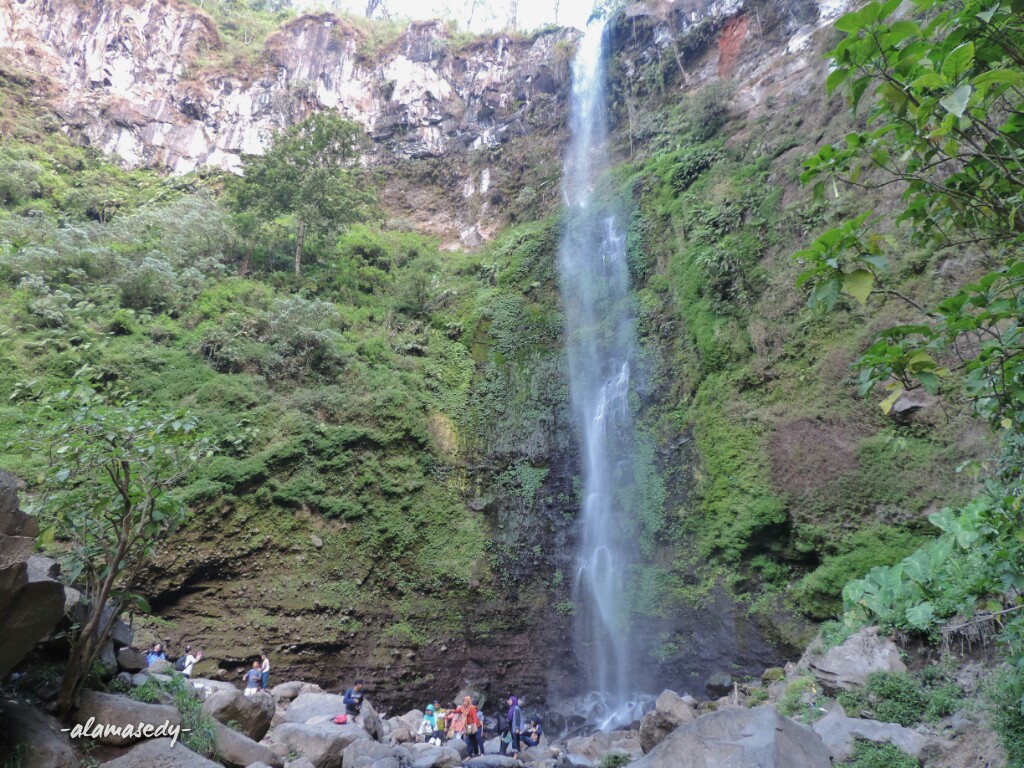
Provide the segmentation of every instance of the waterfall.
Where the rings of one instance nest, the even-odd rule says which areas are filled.
[[[566,216],[558,260],[560,281],[565,313],[571,402],[582,440],[582,505],[579,555],[573,595],[577,611],[573,643],[583,678],[586,714],[604,728],[634,717],[639,648],[632,637],[627,595],[632,565],[637,559],[635,522],[632,507],[634,433],[629,403],[631,365],[634,360],[634,332],[630,301],[624,235],[613,204],[597,194],[607,169],[608,151],[603,23],[589,25],[573,64],[570,115],[570,142],[566,153],[562,185]]]

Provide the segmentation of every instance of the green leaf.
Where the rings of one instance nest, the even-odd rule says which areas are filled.
[[[896,401],[904,392],[902,385],[897,385],[891,394],[880,403],[880,406],[884,413],[888,415]]]
[[[942,74],[952,81],[956,81],[973,64],[975,52],[975,48],[973,42],[967,42],[958,46],[946,56],[941,68]]]
[[[871,271],[864,269],[859,269],[843,275],[843,291],[850,295],[862,305],[866,305],[867,300],[871,292],[875,278]]]
[[[906,609],[905,615],[908,622],[912,627],[922,630],[929,628],[932,623],[934,615],[934,606],[929,602],[926,601]]]
[[[953,92],[940,99],[939,103],[949,112],[957,117],[962,117],[966,109],[973,91],[972,87],[969,83],[964,83]]]

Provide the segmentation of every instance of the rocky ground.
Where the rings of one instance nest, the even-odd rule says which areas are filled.
[[[847,713],[832,694],[858,689],[874,673],[905,673],[904,654],[894,642],[869,627],[829,650],[813,647],[789,669],[768,669],[761,680],[732,684],[732,690],[716,700],[703,702],[665,690],[643,719],[622,730],[553,737],[523,751],[517,760],[500,754],[497,732],[486,732],[485,755],[468,759],[465,743],[456,737],[439,746],[425,743],[415,734],[424,713],[417,709],[389,718],[365,701],[361,723],[334,724],[334,717],[344,711],[343,697],[302,681],[289,681],[248,697],[233,683],[204,679],[185,680],[168,661],[144,668],[141,654],[125,648],[118,655],[119,673],[107,687],[121,693],[86,691],[66,727],[96,723],[115,725],[171,723],[209,732],[208,752],[216,762],[169,738],[145,740],[114,734],[73,742],[58,722],[43,712],[41,703],[8,698],[2,708],[8,739],[21,760],[18,768],[78,768],[103,764],[117,768],[200,768],[221,765],[230,768],[448,768],[463,763],[484,768],[514,768],[523,764],[543,768],[591,768],[628,764],[646,768],[819,768],[851,763],[863,743],[896,747],[898,756],[932,768],[1005,765],[993,734],[977,715],[964,710],[931,725],[910,728]],[[137,700],[139,690],[163,691],[153,703]]]

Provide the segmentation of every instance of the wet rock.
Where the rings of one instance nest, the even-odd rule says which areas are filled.
[[[218,722],[215,724],[216,734],[216,752],[219,760],[232,768],[246,768],[255,762],[261,762],[273,768],[280,768],[283,764],[281,758],[264,745],[258,743],[244,735]]]
[[[179,741],[172,748],[170,739],[152,739],[136,746],[123,756],[103,764],[104,768],[222,768],[219,764],[203,757],[190,750]]]
[[[5,729],[10,746],[22,744],[29,746],[22,760],[18,765],[22,768],[79,768],[80,762],[73,749],[67,733],[61,732],[61,725],[58,721],[41,711],[27,704],[11,701],[4,701],[0,707],[0,721]]]
[[[865,684],[870,673],[877,671],[906,672],[907,668],[900,658],[899,650],[892,640],[879,636],[877,627],[868,627],[851,636],[841,645],[830,649],[819,657],[812,656],[807,659],[810,669],[824,687],[831,690],[848,689]]]
[[[738,709],[712,713],[681,725],[648,754],[630,765],[634,768],[744,768],[754,766],[761,768],[830,768],[831,762],[828,749],[812,729],[781,716],[770,707],[763,706],[750,709]]]
[[[359,726],[354,724],[336,725],[331,724],[317,725],[309,725],[302,723],[286,723],[275,728],[268,736],[270,742],[285,744],[310,760],[316,768],[342,768],[342,760],[345,749],[356,740],[364,739],[369,740],[368,734]]]
[[[497,755],[484,755],[475,757],[465,761],[463,765],[478,768],[518,768],[521,764],[519,761],[507,756]]]
[[[79,707],[74,711],[73,722],[82,725],[114,725],[122,727],[129,725],[148,724],[155,727],[169,723],[173,725],[180,725],[180,716],[178,710],[172,706],[138,702],[123,696],[90,691],[84,691],[79,700]],[[113,733],[101,735],[97,739],[100,743],[111,746],[127,746],[139,741],[142,737],[134,734],[129,737]]]
[[[813,730],[822,740],[830,752],[834,763],[840,763],[850,758],[857,738],[878,743],[889,743],[921,761],[939,754],[951,745],[941,740],[928,737],[911,729],[891,723],[884,723],[871,720],[846,717],[839,710],[829,714],[812,725]]]
[[[642,751],[647,754],[668,735],[684,722],[688,722],[696,717],[693,709],[675,692],[666,690],[657,699],[654,710],[646,714],[642,719],[639,731],[639,738]]]
[[[201,682],[207,689],[206,697],[202,704],[202,710],[224,725],[234,721],[240,731],[253,740],[261,740],[267,733],[276,710],[273,697],[268,693],[260,693],[250,696],[244,696],[242,691],[229,684],[205,680]]]

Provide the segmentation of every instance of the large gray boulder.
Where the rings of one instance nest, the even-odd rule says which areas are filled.
[[[356,739],[343,752],[342,768],[386,768],[391,765],[408,765],[410,761],[410,753],[403,748],[385,744],[369,739]]]
[[[645,715],[640,723],[639,738],[642,751],[646,754],[676,728],[683,723],[693,720],[696,716],[693,709],[675,692],[666,690],[656,700],[655,709]]]
[[[523,764],[518,761],[508,756],[496,755],[484,755],[471,758],[462,764],[466,766],[472,766],[475,768],[518,768]]]
[[[271,693],[276,700],[290,701],[299,696],[303,683],[300,681],[288,681],[276,685],[271,689]]]
[[[807,665],[824,687],[830,690],[848,689],[865,684],[870,673],[878,671],[906,673],[907,668],[901,659],[899,649],[892,640],[878,635],[878,627],[867,627],[850,636],[842,645],[828,649],[823,655],[809,657]]]
[[[136,746],[123,756],[103,764],[104,768],[223,768],[219,764],[203,757],[188,749],[179,741],[172,748],[170,739],[152,739]]]
[[[372,704],[368,699],[364,699],[360,711],[363,726],[370,735],[378,741],[383,739],[385,735],[385,730],[381,719]]]
[[[445,747],[422,743],[411,744],[406,747],[411,755],[411,768],[453,768],[461,763],[462,758],[456,750]]]
[[[343,696],[324,693],[302,693],[295,698],[289,706],[285,715],[286,721],[292,723],[305,723],[315,718],[324,717],[332,718],[346,711]]]
[[[643,754],[637,731],[612,731],[610,732],[597,732],[589,736],[569,739],[567,746],[567,751],[582,756],[599,763],[608,753],[619,753],[628,755],[634,759],[638,758]]]
[[[79,700],[79,707],[74,711],[73,722],[88,728],[98,725],[108,725],[120,727],[133,726],[131,735],[108,733],[104,732],[96,740],[103,744],[111,746],[127,746],[141,740],[143,736],[137,732],[140,724],[156,727],[167,724],[181,726],[180,714],[175,707],[167,705],[142,703],[123,696],[92,691],[84,691]]]
[[[56,579],[57,567],[54,561],[32,555],[39,529],[35,519],[20,510],[17,497],[18,479],[0,470],[0,614],[3,618],[3,630],[0,634],[0,679],[5,678],[19,661],[30,651],[35,644],[49,635],[63,616],[65,605],[64,587]]]
[[[205,698],[202,703],[202,710],[223,724],[234,722],[238,730],[255,741],[261,740],[269,729],[276,710],[274,699],[269,693],[260,693],[250,696],[245,696],[242,691],[229,684],[203,680],[202,689],[205,693]]]
[[[117,653],[117,665],[123,670],[132,673],[137,673],[146,668],[146,660],[145,656],[142,652],[129,648],[121,648]]]
[[[53,718],[41,711],[27,704],[9,700],[0,703],[0,722],[6,730],[10,746],[15,747],[21,744],[28,747],[18,765],[22,768],[80,768],[80,762],[73,749],[68,734],[61,731],[61,724]]]
[[[820,737],[830,753],[835,764],[845,761],[852,756],[856,738],[878,743],[886,743],[891,744],[920,761],[936,756],[952,746],[949,742],[929,737],[911,729],[894,724],[856,718],[846,717],[840,709],[827,715],[812,725],[814,732]]]
[[[332,724],[312,725],[301,723],[285,723],[275,728],[268,736],[269,741],[288,746],[311,761],[316,768],[342,768],[343,754],[346,748],[355,741],[360,739],[369,740],[369,736],[364,729],[355,724],[336,725]]]
[[[751,709],[731,709],[712,713],[681,725],[649,753],[631,764],[632,768],[831,768],[829,750],[812,729],[780,715],[772,707],[762,706]]]
[[[282,759],[267,747],[218,722],[215,724],[216,734],[216,750],[217,758],[223,763],[232,768],[246,768],[254,763],[261,762],[273,768],[280,768],[283,764]]]

